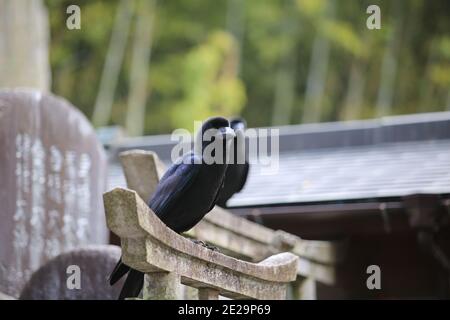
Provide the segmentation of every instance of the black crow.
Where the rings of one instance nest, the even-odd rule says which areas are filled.
[[[227,166],[225,155],[226,150],[230,149],[235,133],[230,127],[227,119],[220,117],[208,119],[202,126],[201,131],[197,134],[196,149],[186,154],[175,162],[162,177],[153,195],[147,204],[165,224],[177,233],[185,232],[197,224],[214,206],[223,183]],[[127,297],[137,297],[143,286],[144,274],[127,266],[119,260],[109,279],[111,285],[115,284],[124,274],[129,273],[119,296],[121,300]],[[213,162],[210,156],[217,157],[219,161]],[[224,150],[219,146],[224,146],[225,152],[214,152]],[[213,141],[217,144],[212,145]]]
[[[222,207],[226,207],[226,202],[236,193],[241,191],[247,179],[249,168],[249,164],[245,155],[245,133],[246,123],[244,119],[238,118],[230,120],[230,125],[237,135],[233,140],[233,162],[229,163],[226,173],[223,187],[218,197],[217,204]]]

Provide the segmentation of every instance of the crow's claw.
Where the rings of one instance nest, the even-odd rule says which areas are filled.
[[[215,251],[219,252],[219,249],[216,247],[208,244],[200,240],[196,239],[192,239],[190,240],[197,244],[202,246],[213,251]]]

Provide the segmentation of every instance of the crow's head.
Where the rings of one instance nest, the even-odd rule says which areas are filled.
[[[212,143],[218,143],[225,148],[229,148],[230,143],[235,136],[234,130],[230,126],[228,120],[222,117],[214,117],[210,118],[203,123],[201,130],[197,136],[197,146],[201,146],[203,155],[205,149]],[[195,152],[199,152],[198,148]]]
[[[231,128],[228,120],[222,117],[215,117],[209,119],[202,124],[202,129],[201,131],[203,139],[203,142],[207,142],[207,144],[214,141],[214,139],[218,139],[229,140],[235,137],[235,133]]]
[[[231,119],[230,120],[230,126],[233,130],[237,131],[240,130],[244,131],[246,129],[247,125],[245,119],[241,118],[233,118]]]
[[[215,135],[219,138],[221,137],[225,139],[229,139],[234,137],[234,133],[231,129],[230,124],[228,120],[222,117],[214,117],[207,120],[206,120],[202,126],[202,132],[203,136],[209,129],[211,132],[211,134]]]

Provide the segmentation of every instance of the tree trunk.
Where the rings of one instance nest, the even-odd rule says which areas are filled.
[[[134,136],[138,136],[143,135],[145,126],[145,111],[147,99],[149,95],[147,88],[152,40],[152,33],[155,16],[155,0],[141,0],[139,4],[139,8],[137,16],[136,27],[134,38],[130,79],[130,86],[128,100],[128,111],[126,117],[126,123],[125,125],[127,134]]]
[[[48,47],[49,43],[49,35],[48,14],[42,0],[0,0],[0,87],[30,87],[38,89],[45,92],[50,90],[51,80],[51,76]]]
[[[112,33],[110,42],[100,82],[100,86],[94,107],[93,120],[94,125],[99,126],[104,126],[108,124],[110,118],[114,96],[122,63],[128,38],[129,30],[134,8],[134,0],[121,0],[118,7],[115,23]]]
[[[376,106],[376,113],[378,117],[389,115],[392,113],[392,105],[394,98],[398,64],[398,52],[400,47],[403,21],[404,20],[403,13],[403,9],[401,6],[401,2],[393,2],[394,10],[392,17],[395,21],[393,24],[393,29],[390,33],[390,38],[383,56],[381,74]]]
[[[364,98],[365,75],[363,69],[362,62],[357,58],[355,58],[351,66],[349,81],[347,92],[345,98],[342,115],[340,116],[341,120],[355,120],[361,118],[361,111]]]
[[[448,111],[450,111],[450,88],[448,91],[446,102],[446,106]]]
[[[287,0],[285,4],[285,18],[282,25],[283,35],[286,41],[290,43],[287,47],[288,49],[281,56],[275,82],[275,87],[274,102],[272,118],[272,126],[290,124],[291,115],[296,96],[295,87],[297,63],[297,58],[296,45],[298,37],[298,33],[297,31],[299,27],[298,21],[299,17],[295,14],[296,12],[294,4],[291,0]]]
[[[309,69],[303,112],[302,122],[306,123],[311,122],[319,122],[322,114],[322,98],[324,94],[326,82],[330,52],[330,45],[329,40],[320,34],[317,34],[313,44]],[[334,16],[336,7],[336,1],[334,0],[328,2],[326,16],[331,19]]]
[[[238,55],[237,64],[237,74],[241,73],[240,72],[241,60],[241,55],[243,43],[243,39],[245,31],[245,1],[239,0],[228,0],[227,3],[227,18],[226,16],[227,29],[234,37],[236,41],[237,45],[237,57]]]

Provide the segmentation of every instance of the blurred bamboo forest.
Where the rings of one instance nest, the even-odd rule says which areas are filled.
[[[243,115],[251,126],[264,126],[326,121],[360,119],[387,115],[448,110],[450,103],[450,1],[446,0],[369,0],[270,0],[209,0],[95,0],[75,1],[81,8],[81,30],[66,29],[67,8],[73,1],[47,0],[51,32],[51,47],[52,91],[68,99],[77,106],[98,126],[113,124],[122,125],[131,135],[166,133],[177,127],[193,128],[193,120],[200,120],[212,115]],[[366,8],[373,3],[381,7],[381,30],[368,30]]]

